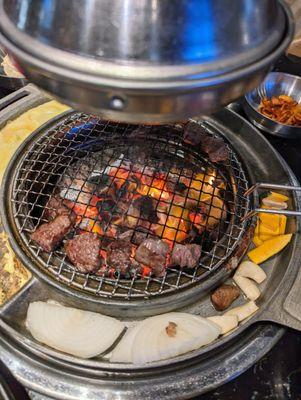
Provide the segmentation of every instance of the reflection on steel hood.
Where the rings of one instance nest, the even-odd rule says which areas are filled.
[[[0,0],[0,40],[29,79],[45,90],[78,109],[99,114],[109,119],[133,122],[163,122],[180,120],[203,113],[210,113],[238,97],[258,84],[273,62],[288,46],[293,34],[293,21],[287,6],[276,0],[108,0],[54,0],[47,2],[36,0]]]

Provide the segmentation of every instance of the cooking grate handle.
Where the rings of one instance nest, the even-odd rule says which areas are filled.
[[[266,183],[256,183],[247,190],[243,195],[248,196],[259,189],[271,189],[275,190],[300,191],[301,193],[301,186],[294,186],[278,184]],[[301,211],[291,210],[266,209],[260,208],[255,208],[246,214],[246,215],[243,219],[247,219],[253,216],[258,213],[280,214],[288,216],[301,216]]]

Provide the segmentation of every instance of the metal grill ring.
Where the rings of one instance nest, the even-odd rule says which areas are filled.
[[[217,271],[231,255],[241,239],[248,223],[240,221],[250,209],[249,200],[243,195],[249,186],[247,177],[237,156],[229,146],[229,161],[213,166],[207,158],[191,146],[183,143],[181,131],[176,127],[166,126],[158,128],[149,126],[139,127],[140,132],[134,136],[133,132],[137,132],[137,126],[103,121],[96,117],[78,113],[72,113],[61,121],[57,126],[49,127],[29,143],[19,160],[14,176],[10,198],[12,205],[13,217],[18,235],[18,239],[27,249],[42,271],[53,279],[62,282],[72,288],[99,298],[130,299],[143,299],[176,292],[196,284],[200,285]],[[223,181],[226,186],[221,192],[223,199],[227,204],[227,217],[222,236],[214,242],[212,248],[203,251],[199,266],[193,270],[168,268],[163,277],[158,278],[150,276],[144,277],[137,273],[129,279],[124,279],[120,276],[109,277],[105,275],[87,275],[77,272],[67,260],[64,250],[60,249],[51,253],[45,253],[30,240],[30,233],[43,222],[43,210],[49,198],[57,189],[57,185],[62,176],[70,166],[79,165],[85,160],[89,160],[92,171],[99,159],[108,167],[117,169],[116,159],[121,165],[129,159],[141,166],[143,174],[147,174],[146,168],[150,167],[159,170],[163,168],[169,174],[176,165],[179,176],[184,176],[187,169],[195,171],[203,170],[204,180],[201,184],[202,189],[208,176],[208,169],[216,172],[214,178]],[[139,148],[147,150],[147,157],[140,163],[137,153]],[[84,194],[84,189],[79,191],[79,195]],[[218,232],[222,229],[219,223]],[[156,188],[150,183],[150,188]],[[173,177],[177,174],[173,170]],[[217,133],[207,132],[212,135]],[[175,230],[180,231],[178,226]]]

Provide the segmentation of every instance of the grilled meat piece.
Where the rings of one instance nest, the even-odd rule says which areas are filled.
[[[131,256],[132,250],[132,246],[128,241],[122,240],[117,240],[111,243],[110,243],[107,249],[107,262],[108,266],[113,268],[121,273],[121,275],[126,275],[130,270],[132,266]]]
[[[68,215],[74,224],[76,219],[76,215],[64,204],[64,200],[57,196],[51,196],[46,205],[43,216],[49,221],[50,221],[56,218],[57,216],[62,215]]]
[[[200,144],[203,136],[208,136],[208,134],[204,128],[200,125],[194,122],[190,122],[188,123],[187,123],[184,129],[183,141],[194,146],[196,146]]]
[[[153,233],[149,230],[143,227],[138,226],[133,230],[128,230],[124,232],[119,235],[118,239],[127,241],[132,243],[138,246],[139,245],[148,237],[153,236]]]
[[[223,284],[214,291],[211,295],[211,300],[216,310],[220,311],[224,311],[226,309],[231,305],[233,301],[239,297],[240,293],[239,289],[235,286],[226,284]]]
[[[70,231],[73,226],[73,222],[71,218],[67,215],[59,215],[53,220],[47,223],[40,225],[31,235],[31,239],[41,247],[44,251],[50,252],[54,250],[60,243],[63,239],[66,234]]]
[[[101,245],[101,241],[97,234],[88,232],[76,236],[72,239],[68,240],[65,245],[65,249],[67,256],[71,262],[77,270],[83,273],[89,273],[96,272],[100,267],[102,262],[102,258],[100,254]]]
[[[127,242],[131,242],[132,240],[132,239],[134,232],[133,230],[127,230],[123,232],[118,235],[118,240],[126,241]]]
[[[171,261],[172,265],[178,265],[183,268],[183,267],[194,268],[197,266],[201,255],[201,246],[200,246],[196,244],[189,244],[183,245],[176,243],[174,246],[171,257]]]
[[[207,154],[211,162],[217,163],[223,161],[227,161],[229,158],[229,151],[226,144],[223,139],[214,137],[209,135],[203,127],[193,122],[189,122],[185,127],[183,140],[187,143],[191,144],[195,146],[200,145],[202,151]]]
[[[106,213],[104,212],[111,214],[116,208],[116,202],[111,198],[104,198],[106,199],[97,202],[97,207],[100,213]]]
[[[227,147],[225,142],[220,138],[211,137],[207,137],[206,139],[202,141],[201,146],[202,151],[203,151],[208,154],[208,156],[211,162],[216,163],[229,160],[229,151]]]
[[[152,269],[153,274],[156,276],[160,276],[164,271],[166,264],[166,258],[169,251],[169,248],[167,244],[161,240],[156,238],[148,238],[142,242],[138,248],[135,255],[135,259],[139,262],[148,266]]]

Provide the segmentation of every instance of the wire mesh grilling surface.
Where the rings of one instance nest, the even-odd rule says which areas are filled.
[[[249,200],[242,195],[248,187],[248,181],[237,155],[229,146],[229,161],[212,165],[206,156],[193,146],[183,143],[182,128],[175,126],[140,126],[108,122],[80,113],[73,113],[55,125],[48,127],[26,150],[20,159],[13,183],[12,202],[15,223],[21,240],[40,269],[52,277],[76,289],[101,297],[136,299],[155,296],[183,289],[209,278],[229,258],[241,239],[246,229],[246,222],[241,222],[241,218],[249,211]],[[202,245],[202,254],[198,266],[193,269],[168,267],[161,277],[146,275],[144,270],[123,277],[118,270],[113,273],[105,266],[98,274],[81,274],[69,263],[63,247],[51,253],[44,252],[30,239],[30,235],[41,223],[45,222],[44,213],[47,202],[54,193],[60,193],[81,209],[81,218],[76,231],[93,231],[99,233],[105,250],[106,242],[116,238],[120,227],[120,203],[129,192],[129,186],[136,184],[135,190],[137,195],[137,176],[140,180],[140,196],[149,196],[155,199],[155,208],[160,217],[155,226],[157,236],[164,239],[172,247],[175,242],[184,243],[190,241]],[[103,178],[108,175],[112,178],[105,188],[106,194],[114,182],[115,200],[103,222],[100,218],[103,204],[92,204],[94,189],[103,185]],[[187,206],[193,200],[195,210],[205,202],[210,216],[203,224],[202,228],[191,237],[186,228],[192,222],[187,213]],[[133,215],[123,207],[126,217],[132,219],[132,226],[126,226],[134,235],[138,227],[147,223],[147,230],[154,232],[153,225],[142,216]],[[186,193],[179,196],[175,190],[165,190],[168,184],[177,185],[186,182]],[[209,135],[219,135],[203,124]],[[206,226],[215,219],[214,230]]]

